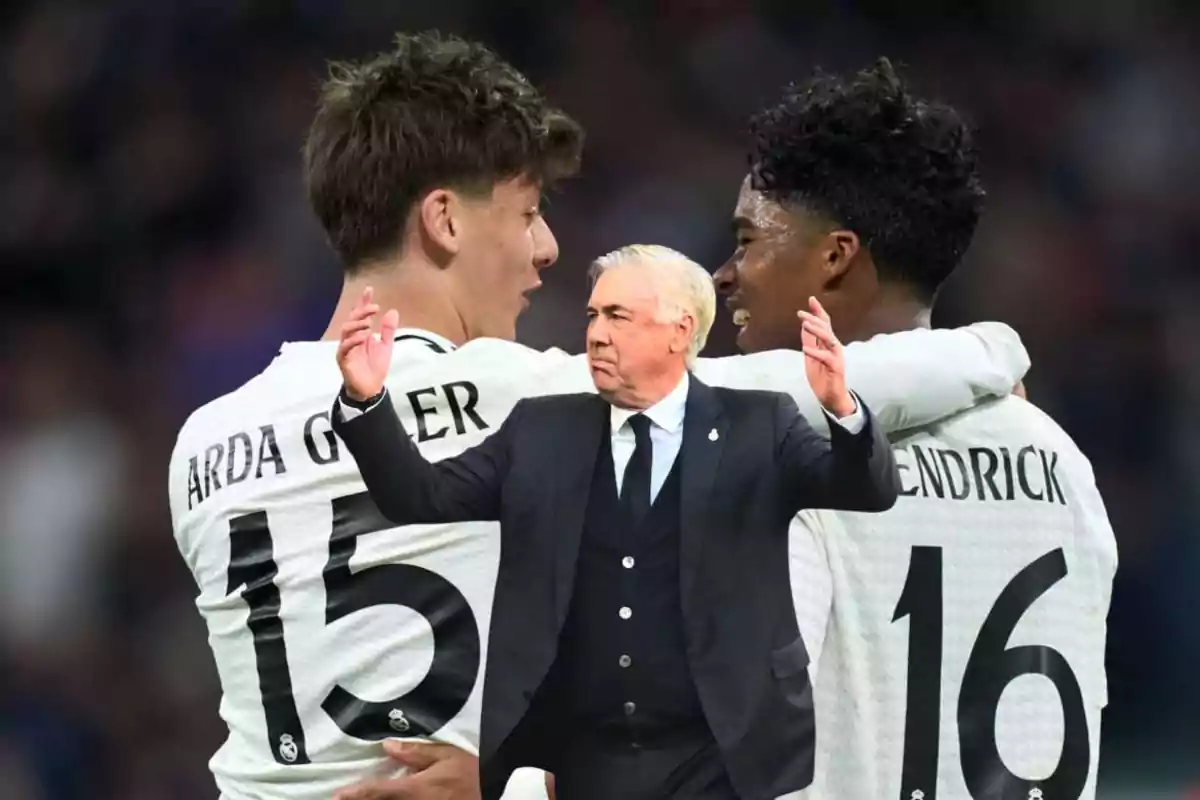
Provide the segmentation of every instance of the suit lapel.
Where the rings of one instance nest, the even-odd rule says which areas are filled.
[[[602,439],[609,431],[608,417],[609,405],[597,395],[586,398],[582,422],[574,413],[563,418],[562,428],[554,432],[554,440],[550,441],[551,454],[548,463],[554,486],[554,528],[549,534],[555,538],[556,550],[555,569],[557,621],[560,631],[569,608],[585,516],[590,496],[591,485]]]
[[[687,606],[698,567],[707,511],[707,498],[711,496],[728,430],[728,420],[716,391],[691,375],[684,420],[683,435],[679,457],[681,464],[681,597],[686,617],[688,610]]]

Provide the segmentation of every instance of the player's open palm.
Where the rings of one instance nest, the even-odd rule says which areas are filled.
[[[337,359],[347,392],[353,399],[362,400],[372,397],[382,391],[389,368],[398,320],[397,312],[391,309],[385,313],[380,323],[380,331],[378,336],[370,329],[379,310],[379,306],[373,302],[373,290],[369,286],[364,291],[346,323],[342,325],[337,355]]]
[[[802,345],[806,360],[806,374],[814,393],[824,408],[841,418],[854,412],[855,403],[846,386],[844,349],[834,334],[829,315],[815,297],[809,297],[809,311],[799,311],[798,315],[802,321]]]

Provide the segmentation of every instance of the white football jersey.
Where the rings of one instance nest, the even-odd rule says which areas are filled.
[[[171,509],[176,542],[200,589],[196,603],[205,620],[223,692],[220,711],[230,733],[210,764],[222,796],[231,800],[324,800],[341,788],[390,768],[378,742],[389,737],[431,739],[477,752],[483,666],[500,542],[495,522],[393,528],[370,502],[351,456],[330,429],[329,411],[341,383],[333,342],[288,343],[267,369],[242,387],[194,412],[179,434],[169,471]],[[424,455],[433,461],[456,455],[494,432],[522,396],[594,390],[584,359],[555,350],[539,352],[505,340],[476,340],[460,348],[426,332],[400,331],[387,384],[399,414]],[[973,404],[979,397],[1007,392],[1029,366],[1018,336],[1007,327],[988,323],[953,331],[917,331],[847,348],[848,370],[860,395],[886,425],[929,420]],[[814,424],[826,424],[805,377],[803,354],[779,351],[751,356],[699,361],[695,372],[702,380],[720,385],[788,391]],[[544,797],[540,778],[510,782],[509,800]],[[909,372],[898,378],[879,369],[896,364]]]
[[[1008,396],[892,440],[904,487],[899,503],[884,515],[806,511],[798,515],[824,552],[833,582],[833,610],[816,680],[817,742],[816,777],[807,797],[894,800],[1074,800],[1095,797],[1101,713],[1108,700],[1104,664],[1107,613],[1117,556],[1115,540],[1087,458],[1050,418],[1025,400]]]

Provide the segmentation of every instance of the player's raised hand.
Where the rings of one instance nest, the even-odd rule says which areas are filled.
[[[857,406],[846,385],[844,351],[833,331],[829,315],[815,297],[809,297],[809,311],[799,311],[798,315],[802,321],[802,344],[806,362],[806,374],[816,396],[824,408],[839,418],[852,414]]]
[[[339,791],[333,800],[479,800],[481,796],[478,757],[451,745],[438,743],[408,742],[386,740],[383,744],[385,752],[394,760],[409,768],[410,774],[400,778],[366,781]]]
[[[342,374],[347,393],[352,399],[363,400],[375,396],[382,390],[389,368],[394,342],[395,331],[398,326],[398,316],[395,310],[386,311],[380,323],[380,333],[376,337],[371,328],[380,307],[373,302],[373,288],[367,287],[352,311],[347,322],[343,324],[337,353],[337,361]]]

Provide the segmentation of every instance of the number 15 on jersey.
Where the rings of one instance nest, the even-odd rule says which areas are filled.
[[[431,666],[424,679],[408,693],[381,703],[362,699],[339,685],[333,686],[320,705],[346,735],[374,742],[393,736],[431,736],[462,711],[475,684],[480,666],[480,638],[476,618],[463,594],[441,575],[413,564],[384,564],[354,571],[350,566],[359,536],[394,528],[365,493],[333,499],[328,561],[322,573],[326,592],[325,625],[374,606],[395,605],[409,608],[424,616],[433,630],[434,650]],[[272,537],[266,512],[258,511],[231,519],[227,595],[239,590],[249,609],[247,625],[251,633],[270,750],[278,764],[309,764],[305,735],[296,706],[283,623]]]

